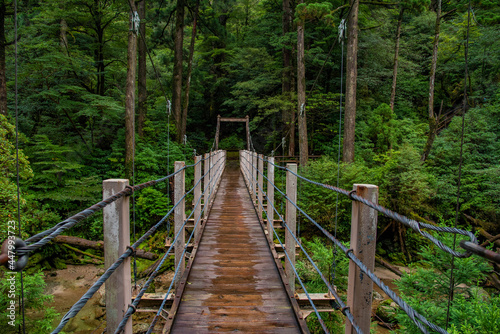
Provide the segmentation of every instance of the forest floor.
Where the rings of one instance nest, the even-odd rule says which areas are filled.
[[[55,308],[56,312],[60,313],[58,320],[53,324],[57,325],[61,318],[80,298],[104,272],[105,270],[95,265],[68,265],[66,269],[56,270],[55,269],[45,272],[46,292],[54,296],[53,302],[46,306]],[[64,328],[64,332],[76,334],[103,333],[105,326],[104,290],[103,286],[88,302],[76,318],[72,319]],[[151,320],[154,314],[144,314],[136,313],[134,316],[134,333],[142,332]],[[396,289],[392,281],[399,277],[383,267],[376,267],[375,274],[382,279],[382,281],[392,289]],[[159,275],[155,281],[156,292],[161,293],[165,293],[172,279],[172,274],[169,272],[162,275]],[[380,294],[383,299],[375,299],[373,303],[374,310],[387,296],[375,285],[374,290]],[[376,333],[388,333],[390,331],[378,325]]]

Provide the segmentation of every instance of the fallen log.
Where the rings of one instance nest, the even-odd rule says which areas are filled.
[[[493,242],[496,246],[500,247],[500,240],[499,240],[494,236],[489,233],[483,228],[481,223],[479,220],[464,213],[463,215],[467,218],[466,219],[473,223],[477,226],[479,226],[477,229],[480,234],[488,240],[488,243]]]
[[[87,248],[99,250],[104,251],[104,241],[92,241],[77,237],[60,235],[53,239],[55,242],[83,248]],[[136,254],[137,257],[149,260],[155,260],[159,257],[156,254],[139,249],[137,249]]]
[[[399,269],[387,262],[381,258],[377,256],[375,258],[376,262],[385,267],[394,273],[399,276],[402,276],[403,274]]]

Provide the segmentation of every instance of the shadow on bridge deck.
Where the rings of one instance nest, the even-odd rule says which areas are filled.
[[[301,333],[294,313],[259,221],[253,207],[237,162],[229,161],[225,171],[200,243],[198,251],[188,278],[185,290],[171,329],[171,333],[215,333],[228,332],[251,333]]]

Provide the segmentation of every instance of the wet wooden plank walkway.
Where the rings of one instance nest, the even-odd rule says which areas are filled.
[[[170,333],[222,333],[226,332],[241,333],[301,333],[294,313],[259,221],[255,212],[237,163],[230,161],[225,171],[208,220],[178,309]]]

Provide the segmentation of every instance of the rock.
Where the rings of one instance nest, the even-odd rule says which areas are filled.
[[[384,300],[384,298],[381,294],[376,291],[373,291],[373,299],[376,300]]]
[[[396,322],[397,308],[399,307],[391,300],[386,300],[383,302],[377,307],[376,314],[379,317],[384,321],[388,323],[392,323]]]

